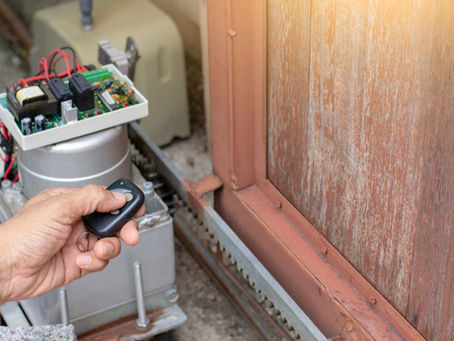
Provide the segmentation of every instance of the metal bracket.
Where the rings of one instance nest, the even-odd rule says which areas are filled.
[[[136,64],[140,58],[138,46],[136,42],[132,37],[128,36],[126,42],[125,53],[128,61],[129,67],[128,77],[132,80],[134,79],[135,73]]]
[[[218,177],[214,174],[210,174],[191,186],[194,194],[199,197],[202,198],[204,195],[221,188],[223,185],[223,181]]]
[[[121,51],[116,48],[109,40],[103,40],[98,42],[98,60],[100,64],[104,65],[112,63],[117,66],[117,67],[123,74],[127,75],[130,80],[133,80],[135,75],[135,70],[137,62],[140,58],[138,46],[136,42],[133,37],[127,36],[125,51]]]

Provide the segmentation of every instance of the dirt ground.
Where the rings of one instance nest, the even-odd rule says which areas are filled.
[[[228,299],[214,284],[199,265],[177,239],[175,246],[176,254],[176,272],[177,284],[180,295],[179,304],[188,317],[188,322],[183,326],[168,333],[155,337],[155,340],[179,341],[206,340],[214,341],[243,340],[253,341],[260,339],[243,318],[235,309]],[[186,61],[187,67],[189,102],[192,134],[188,139],[177,140],[163,148],[171,160],[190,181],[196,181],[211,172],[211,161],[208,151],[204,124],[203,101],[203,92],[201,78],[200,65],[188,57]],[[4,41],[0,39],[0,87],[3,89],[27,74],[25,66]],[[41,1],[10,1],[22,14],[26,20],[31,20],[33,12],[44,5],[53,4],[59,2],[54,0]]]

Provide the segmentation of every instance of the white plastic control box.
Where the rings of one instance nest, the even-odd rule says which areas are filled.
[[[0,105],[0,119],[5,125],[19,146],[25,151],[53,144],[85,135],[140,119],[148,116],[148,101],[134,86],[130,79],[121,73],[114,65],[110,64],[102,67],[113,73],[121,81],[125,81],[129,88],[134,90],[135,99],[137,103],[133,105],[81,120],[67,123],[60,126],[38,132],[28,135],[23,135],[12,113],[6,108]],[[5,98],[7,93],[1,93],[0,98]]]

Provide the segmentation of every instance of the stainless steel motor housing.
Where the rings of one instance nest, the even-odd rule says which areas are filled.
[[[116,127],[56,144],[27,151],[18,149],[18,160],[20,180],[24,188],[23,192],[29,198],[47,188],[60,187],[79,187],[90,184],[108,185],[120,177],[131,178],[131,172],[130,151],[126,125],[121,125]]]

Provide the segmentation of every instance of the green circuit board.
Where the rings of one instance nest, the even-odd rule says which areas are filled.
[[[106,69],[96,69],[82,74],[91,85],[95,88],[94,95],[94,108],[86,111],[78,111],[78,121],[93,117],[109,113],[110,111],[99,98],[100,91],[106,91],[110,93],[115,100],[119,109],[129,106],[135,105],[137,102],[134,95],[134,90],[129,88],[127,84],[116,77],[113,73]],[[64,124],[60,115],[56,113],[46,116],[45,130],[64,125]],[[0,105],[9,110],[6,97],[0,99]],[[36,132],[34,124],[32,122],[32,133]],[[20,122],[15,120],[17,125],[21,130]],[[67,81],[65,86],[68,86]]]

